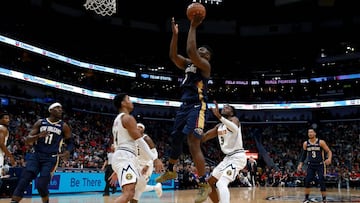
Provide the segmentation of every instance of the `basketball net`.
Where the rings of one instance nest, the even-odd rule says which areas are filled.
[[[104,16],[108,15],[109,16],[110,16],[115,13],[116,13],[116,0],[86,0],[86,2],[84,5],[84,7],[88,10],[92,10],[98,14]]]

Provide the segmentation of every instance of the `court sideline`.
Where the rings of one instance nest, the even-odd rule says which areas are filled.
[[[255,188],[239,187],[230,188],[231,194],[231,203],[237,203],[241,202],[252,203],[287,203],[302,202],[303,198],[303,188],[301,187],[288,188],[280,187],[259,187]],[[139,202],[144,203],[193,203],[197,190],[164,190],[162,198],[158,198],[154,192],[148,192],[144,193]],[[101,192],[92,192],[90,193],[53,194],[50,197],[50,203],[112,203],[115,197],[121,193],[114,194],[108,197],[103,197]],[[329,202],[360,202],[360,189],[352,189],[348,190],[346,189],[328,188],[328,193],[327,198]],[[321,196],[317,188],[313,188],[310,197],[313,202],[320,202]],[[34,196],[31,198],[24,198],[21,203],[41,203],[41,200],[39,196]],[[0,198],[0,203],[10,203],[10,198]],[[210,198],[204,203],[211,203]]]

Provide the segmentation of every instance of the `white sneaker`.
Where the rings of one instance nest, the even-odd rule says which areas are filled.
[[[154,187],[154,189],[156,193],[156,195],[160,198],[162,195],[162,184],[161,183],[157,183]]]

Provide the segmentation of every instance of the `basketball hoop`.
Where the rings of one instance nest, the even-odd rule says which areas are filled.
[[[110,16],[115,13],[116,13],[116,0],[86,0],[86,2],[84,5],[84,7],[88,10],[92,10],[98,14],[104,16],[108,15],[109,16]]]

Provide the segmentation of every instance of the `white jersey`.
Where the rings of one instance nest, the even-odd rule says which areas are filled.
[[[0,168],[2,168],[4,166],[5,162],[5,153],[0,147]],[[9,132],[7,132],[7,135],[5,135],[4,145],[6,146],[9,136]],[[5,127],[4,125],[3,127],[7,129],[6,125]]]
[[[122,124],[121,118],[126,114],[121,112],[115,119],[113,125],[112,131],[114,139],[114,143],[115,151],[112,157],[111,162],[113,170],[117,173],[119,181],[119,185],[121,186],[132,183],[139,182],[141,177],[139,169],[139,164],[137,158],[136,151],[136,147],[135,140],[131,137],[129,133]]]
[[[139,162],[140,168],[139,170],[141,171],[145,166],[148,166],[148,168],[145,174],[142,174],[146,182],[141,183],[137,183],[141,186],[138,187],[145,187],[147,182],[148,182],[153,172],[154,168],[154,162],[151,158],[142,148],[139,147],[137,148],[138,152],[137,157]],[[143,138],[144,138],[149,135],[145,134],[144,133]]]
[[[218,128],[218,138],[221,149],[224,154],[228,154],[237,150],[243,150],[243,145],[242,136],[241,127],[240,125],[237,131],[238,132],[232,132],[227,129],[226,125],[225,125],[222,123],[221,123]]]
[[[219,142],[222,152],[226,155],[222,161],[213,169],[212,174],[215,178],[219,179],[224,176],[230,181],[234,181],[239,171],[243,169],[247,165],[247,160],[245,152],[243,149],[242,135],[241,130],[241,125],[237,128],[236,132],[232,132],[228,130],[225,124],[221,123],[218,128],[218,138]]]
[[[151,157],[145,152],[144,151],[144,150],[139,147],[137,147],[138,152],[137,156],[138,154],[138,159],[141,166],[144,166],[148,164],[149,162],[150,164]],[[144,138],[149,135],[145,134],[144,133],[143,138]]]
[[[113,124],[112,131],[114,139],[114,146],[116,150],[120,149],[127,150],[135,154],[136,152],[136,148],[135,141],[124,127],[122,124],[121,117],[126,113],[120,113],[115,119]]]

